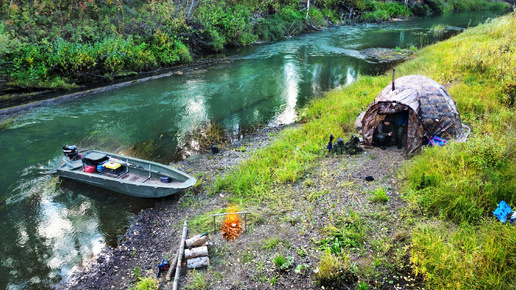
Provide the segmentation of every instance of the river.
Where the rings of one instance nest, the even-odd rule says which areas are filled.
[[[398,22],[337,27],[318,32],[297,36],[286,40],[229,51],[227,60],[201,69],[186,69],[180,74],[56,104],[36,108],[17,114],[9,127],[0,131],[0,256],[0,289],[46,288],[68,277],[73,270],[94,257],[106,246],[116,246],[118,237],[124,234],[134,217],[143,209],[151,207],[156,201],[131,198],[119,194],[57,178],[51,172],[61,160],[61,147],[66,144],[76,144],[81,148],[95,148],[107,151],[124,151],[135,145],[152,145],[145,151],[148,157],[163,163],[169,163],[194,153],[199,128],[210,128],[221,131],[231,139],[239,139],[250,127],[294,123],[298,116],[298,111],[312,99],[331,89],[347,85],[364,75],[380,74],[391,68],[395,63],[372,61],[359,52],[367,48],[400,48],[419,47],[444,39],[497,14],[489,12],[474,13],[464,13]],[[434,33],[432,27],[438,24],[445,28],[443,33]]]

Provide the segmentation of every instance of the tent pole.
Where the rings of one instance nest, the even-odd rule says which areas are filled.
[[[395,89],[395,69],[393,69],[392,82],[392,91],[396,90]]]

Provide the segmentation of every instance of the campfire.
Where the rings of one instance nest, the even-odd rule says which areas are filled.
[[[234,240],[239,237],[239,236],[243,230],[242,226],[242,222],[240,217],[238,213],[238,206],[230,206],[227,211],[227,214],[223,223],[221,227],[222,235],[226,240],[230,241]]]

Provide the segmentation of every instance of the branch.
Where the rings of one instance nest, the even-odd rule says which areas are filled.
[[[310,0],[307,0],[307,11],[305,19],[308,19],[310,6]]]

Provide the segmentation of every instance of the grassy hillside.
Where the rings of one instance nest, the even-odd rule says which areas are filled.
[[[514,110],[516,95],[516,34],[516,12],[465,32],[447,41],[421,50],[415,59],[403,64],[397,68],[398,76],[414,74],[425,75],[448,87],[451,96],[456,101],[464,123],[472,127],[472,131],[467,143],[452,143],[445,147],[424,149],[399,171],[399,178],[404,184],[403,196],[409,205],[405,223],[411,229],[410,262],[416,275],[422,278],[427,287],[434,289],[513,289],[516,285],[516,237],[513,226],[500,223],[492,214],[499,201],[504,200],[515,210],[516,203],[516,121]],[[282,203],[275,189],[276,185],[296,182],[321,158],[328,131],[343,137],[349,135],[355,118],[390,80],[389,76],[372,77],[364,76],[348,87],[328,93],[324,98],[314,101],[304,112],[304,124],[299,128],[286,130],[280,139],[267,149],[257,152],[254,157],[228,176],[219,180],[214,192],[224,191],[232,194],[231,201],[246,205],[256,204],[273,206]],[[321,263],[333,260],[327,252],[321,259]],[[333,279],[341,279],[339,275],[329,276]],[[342,260],[349,261],[344,251]],[[345,227],[339,231],[346,233]]]
[[[244,46],[261,41],[269,41],[286,37],[319,27],[357,21],[382,21],[395,17],[407,17],[431,13],[446,13],[456,10],[489,9],[507,9],[509,5],[481,0],[460,1],[456,0],[405,1],[351,0],[341,1],[333,0],[311,1],[292,0],[198,1],[171,0],[163,1],[132,0],[128,1],[110,0],[106,1],[94,0],[83,1],[53,0],[26,1],[0,0],[0,82],[0,90],[10,88],[70,88],[98,81],[108,80],[114,77],[159,69],[192,62],[194,57],[219,51],[226,47]]]

